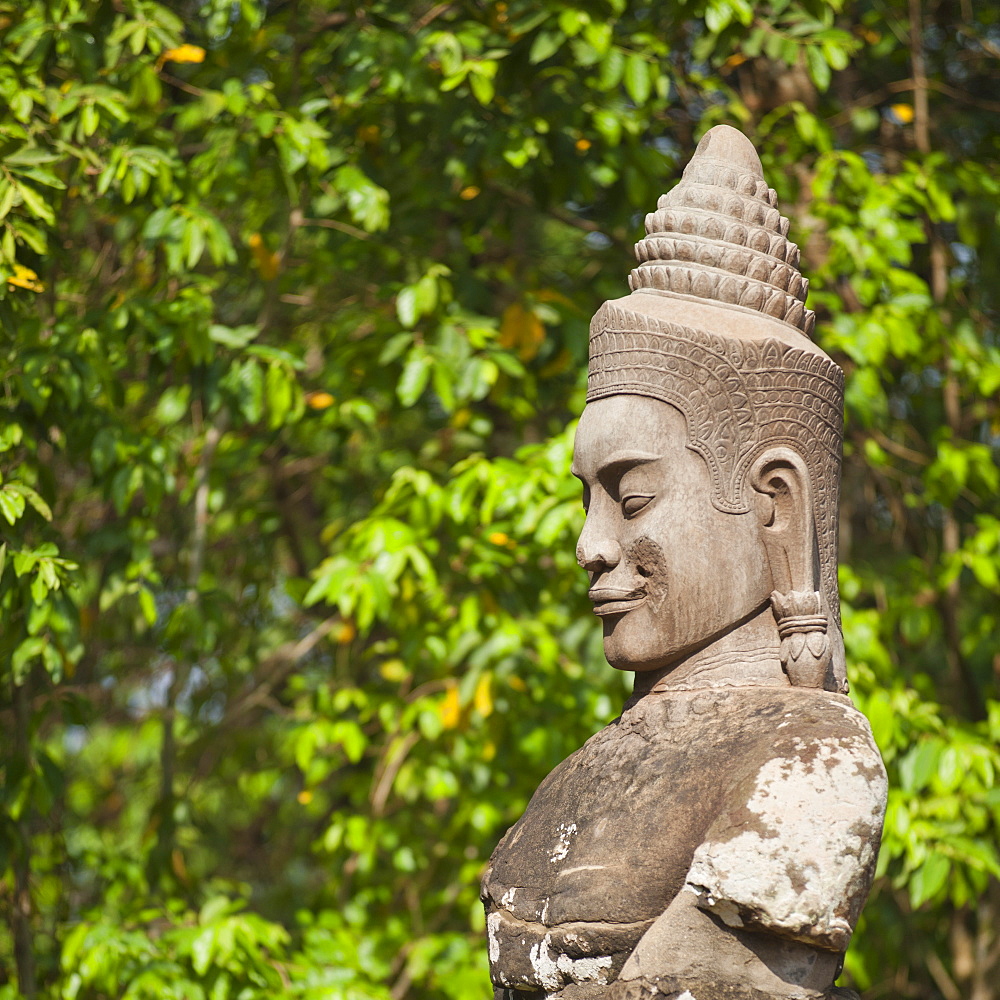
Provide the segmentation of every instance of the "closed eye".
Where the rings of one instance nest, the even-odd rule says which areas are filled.
[[[649,503],[653,499],[653,495],[630,494],[622,498],[621,504],[623,515],[627,518],[633,517],[643,510]]]

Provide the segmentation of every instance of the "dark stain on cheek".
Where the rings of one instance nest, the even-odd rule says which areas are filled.
[[[667,595],[666,566],[666,558],[660,545],[651,538],[644,536],[629,545],[626,549],[626,558],[639,576],[643,579],[649,602],[654,612],[658,612]]]

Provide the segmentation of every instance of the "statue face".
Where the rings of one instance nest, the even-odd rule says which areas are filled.
[[[622,394],[587,404],[576,435],[573,473],[583,481],[586,522],[577,547],[577,559],[590,576],[590,597],[603,625],[606,659],[616,668],[641,671],[665,668],[726,633],[730,628],[766,607],[772,587],[759,521],[754,513],[732,514],[719,511],[712,504],[709,470],[701,457],[687,447],[686,420],[677,408],[649,397]]]

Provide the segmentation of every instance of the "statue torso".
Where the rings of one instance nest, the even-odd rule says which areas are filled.
[[[800,758],[819,775],[811,783],[822,798],[825,783],[839,781],[819,758],[870,770],[881,767],[866,721],[844,696],[800,688],[751,687],[648,694],[629,704],[623,714],[562,763],[543,781],[524,814],[497,846],[483,881],[494,981],[497,986],[552,992],[572,983],[612,983],[637,943],[683,887],[698,848],[719,837],[729,840],[760,825],[751,800],[755,781],[769,763]],[[799,795],[790,772],[767,793],[791,801]],[[863,899],[867,892],[870,870],[852,890]],[[831,789],[835,798],[850,793]]]

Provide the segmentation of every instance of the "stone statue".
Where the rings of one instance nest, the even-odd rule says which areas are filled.
[[[591,322],[588,401],[576,437],[574,472],[583,482],[586,522],[577,548],[612,667],[635,672],[635,687],[620,716],[549,774],[495,851],[482,882],[495,1000],[758,1000],[857,996],[833,985],[873,878],[885,806],[886,776],[868,724],[848,697],[837,582],[837,517],[844,375],[809,338],[814,322],[797,256],[754,148],[738,130],[719,125],[704,136],[681,181],[648,217],[628,296],[604,304]]]

